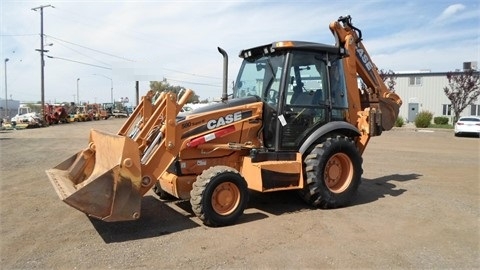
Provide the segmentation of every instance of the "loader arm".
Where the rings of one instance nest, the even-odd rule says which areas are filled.
[[[134,140],[137,144],[140,152],[140,158],[142,176],[140,194],[144,195],[153,185],[157,181],[156,176],[160,175],[169,166],[179,153],[182,145],[182,141],[176,123],[176,117],[193,92],[188,88],[177,103],[177,96],[173,93],[169,93],[162,92],[156,100],[153,95],[148,95],[142,101],[137,110],[122,127],[118,133],[121,136],[127,136]]]
[[[177,96],[173,93],[161,93],[160,95],[149,92],[122,127],[116,135],[91,129],[88,147],[46,172],[60,198],[69,205],[93,217],[107,221],[117,221],[134,220],[140,217],[141,198],[154,185],[157,180],[154,176],[158,175],[166,169],[178,154],[182,145],[177,126],[176,117],[192,93],[191,89],[186,91],[177,104]]]
[[[383,130],[389,130],[393,127],[399,112],[402,101],[398,95],[390,91],[384,83],[378,71],[378,69],[371,59],[362,42],[362,35],[360,30],[352,25],[350,16],[341,17],[336,21],[332,22],[329,27],[336,39],[336,45],[345,51],[347,56],[343,60],[346,83],[348,91],[349,107],[349,118],[351,123],[357,126],[362,135],[359,140],[358,145],[362,153],[365,148],[370,137],[380,135]],[[367,86],[367,90],[363,92],[358,88],[357,77],[360,77]]]

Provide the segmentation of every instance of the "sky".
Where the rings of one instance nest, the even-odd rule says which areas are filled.
[[[139,81],[141,96],[149,90],[149,82],[166,79],[168,83],[192,89],[202,99],[215,99],[221,97],[223,60],[216,47],[222,47],[229,55],[228,83],[234,81],[242,60],[237,56],[241,50],[282,40],[310,41],[333,45],[335,41],[328,27],[329,23],[344,15],[351,15],[353,25],[362,30],[364,44],[377,68],[396,72],[426,70],[434,72],[447,72],[463,68],[463,62],[480,61],[480,2],[476,0],[450,0],[424,1],[418,0],[310,1],[306,0],[288,1],[244,1],[240,0],[180,1],[141,0],[137,1],[68,1],[43,1],[0,0],[1,97],[26,102],[41,101],[41,70],[40,43],[41,15],[37,7],[51,5],[43,9],[43,28],[45,39],[44,95],[46,104],[77,101],[95,103],[110,102],[112,96],[117,101],[127,97],[131,103],[135,103],[135,81]]]

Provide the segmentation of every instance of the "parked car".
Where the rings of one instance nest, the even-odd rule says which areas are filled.
[[[475,135],[480,138],[480,117],[478,116],[464,116],[459,118],[459,119],[455,124],[454,130],[455,136],[465,135],[467,134],[471,135]]]
[[[113,109],[113,116],[116,118],[127,118],[129,116],[127,112],[122,110],[123,111],[119,110],[115,109],[114,111]]]

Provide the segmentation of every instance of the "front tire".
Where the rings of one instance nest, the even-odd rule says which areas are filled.
[[[304,161],[305,164],[306,178],[304,189],[300,192],[301,197],[308,203],[316,207],[327,209],[342,207],[348,205],[353,199],[358,189],[363,171],[362,168],[362,158],[353,141],[346,137],[338,136],[334,138],[329,138],[323,143],[316,146],[307,156]]]
[[[247,204],[249,195],[246,181],[235,169],[225,166],[216,166],[208,169],[198,176],[196,181],[193,185],[190,202],[191,202],[193,212],[202,220],[205,225],[212,226],[224,226],[234,224],[238,218],[242,215]]]

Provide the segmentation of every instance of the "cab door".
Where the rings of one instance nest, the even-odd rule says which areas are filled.
[[[295,51],[291,53],[289,66],[286,75],[288,79],[282,96],[283,100],[282,105],[279,109],[280,113],[278,116],[278,150],[297,150],[309,134],[314,130],[328,121],[328,109],[330,104],[327,64],[327,55],[324,53],[319,53]]]

